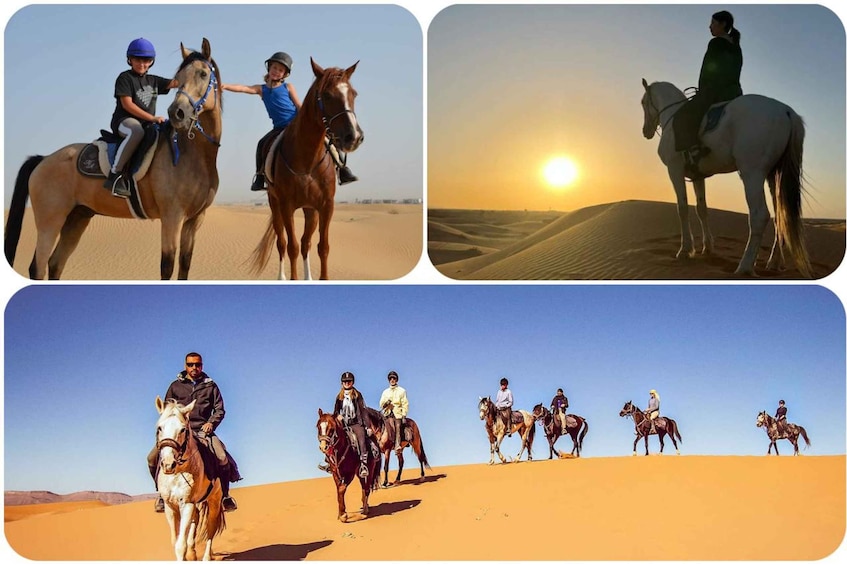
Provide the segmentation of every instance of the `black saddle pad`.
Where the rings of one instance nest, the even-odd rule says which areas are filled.
[[[716,128],[725,111],[728,102],[724,102],[710,107],[706,114],[706,122],[704,128],[704,133],[708,132]]]

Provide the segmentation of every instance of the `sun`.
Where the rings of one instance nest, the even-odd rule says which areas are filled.
[[[543,175],[547,184],[553,188],[563,188],[572,185],[578,177],[578,170],[576,165],[573,160],[568,157],[562,156],[558,156],[550,159],[545,165],[543,171]]]

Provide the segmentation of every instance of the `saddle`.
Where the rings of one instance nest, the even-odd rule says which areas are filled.
[[[274,135],[271,135],[275,129],[262,138],[260,151],[263,157],[264,164],[263,169],[267,182],[270,184],[272,183],[275,170],[275,161],[274,157],[277,152],[285,131],[285,129]]]
[[[108,175],[115,160],[117,150],[123,139],[118,135],[106,130],[100,130],[101,137],[91,143],[86,145],[79,154],[77,160],[77,169],[82,175],[104,178]],[[127,167],[133,180],[139,180],[144,177],[152,161],[154,155],[159,133],[159,127],[145,127],[145,134],[141,143],[129,162]]]
[[[359,456],[359,452],[358,441],[354,432],[349,428],[344,428],[349,443],[353,451]],[[380,452],[378,447],[373,439],[366,437],[366,442],[370,450],[370,454],[374,459],[378,459],[380,456]]]
[[[515,410],[514,409],[511,413],[511,423],[514,424],[523,424],[524,420],[523,415],[519,412]]]

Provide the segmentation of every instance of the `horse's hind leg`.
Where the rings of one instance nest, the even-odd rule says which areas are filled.
[[[202,212],[192,218],[187,219],[182,225],[181,232],[179,254],[179,261],[178,280],[187,280],[190,267],[193,255],[193,251],[196,238],[196,233],[203,221],[205,212]]]
[[[282,214],[282,227],[284,228],[287,240],[286,250],[290,265],[290,280],[298,280],[297,263],[299,252],[299,243],[294,236],[295,232],[293,215],[293,211],[285,209]],[[281,262],[283,257],[281,249],[284,241],[280,241],[279,245]]]
[[[61,278],[62,273],[69,257],[77,247],[82,235],[89,224],[94,212],[87,207],[77,206],[71,212],[66,219],[60,235],[58,243],[49,260],[48,265],[48,277],[53,280],[57,280]]]
[[[705,179],[700,179],[693,182],[694,191],[696,196],[696,211],[701,227],[703,240],[702,255],[711,255],[714,248],[714,239],[710,227],[708,216],[708,207],[706,202]]]
[[[689,211],[686,187],[683,175],[672,174],[669,168],[670,178],[676,195],[677,203],[677,208],[681,233],[681,244],[676,256],[677,259],[686,259],[690,257],[693,252],[693,239],[689,219]]]
[[[742,258],[735,272],[736,275],[755,275],[755,262],[762,239],[764,230],[770,218],[763,188],[765,180],[764,176],[758,171],[749,171],[741,174],[744,185],[745,195],[749,211],[749,232],[748,241]]]
[[[311,249],[311,240],[315,231],[318,226],[318,215],[316,210],[309,208],[304,208],[304,215],[305,219],[304,228],[304,232],[301,238],[301,242],[300,253],[303,261],[304,273],[304,280],[312,280],[309,257]]]

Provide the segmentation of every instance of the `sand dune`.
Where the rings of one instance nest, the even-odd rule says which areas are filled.
[[[336,280],[394,280],[407,274],[417,265],[422,253],[422,206],[407,204],[337,204],[330,231],[330,278]],[[118,219],[99,216],[94,218],[76,250],[70,259],[62,278],[66,280],[155,280],[159,279],[160,235],[160,222]],[[216,205],[208,209],[203,225],[199,229],[189,278],[193,280],[233,280],[276,279],[278,264],[275,251],[268,264],[258,277],[251,274],[248,263],[252,252],[263,236],[270,214],[268,206]],[[14,267],[19,274],[26,276],[35,246],[35,225],[28,207]],[[318,279],[320,266],[317,250],[318,235],[314,236],[311,266],[313,277]],[[294,218],[298,235],[302,233],[303,222],[302,213],[297,213]],[[286,259],[286,274],[290,273]],[[302,262],[298,266],[302,275]]]
[[[715,241],[715,252],[710,256],[699,256],[683,261],[674,259],[680,243],[679,225],[675,204],[643,201],[627,201],[590,207],[567,213],[428,210],[428,250],[431,261],[442,274],[460,280],[708,280],[733,278],[748,237],[747,215],[719,210],[710,210],[710,221]],[[806,220],[806,242],[816,279],[832,273],[843,260],[845,249],[845,220]],[[782,272],[764,269],[773,239],[773,228],[769,225],[759,256],[757,275],[767,279],[798,279],[802,276],[793,266]],[[691,218],[696,244],[702,245],[696,215],[692,209]],[[523,228],[534,227],[530,233],[514,230],[516,215],[524,215]]]
[[[408,480],[392,488],[374,492],[368,519],[343,524],[336,519],[335,490],[331,477],[233,489],[240,510],[227,515],[227,528],[215,544],[216,559],[253,560],[640,560],[816,560],[827,556],[839,546],[845,533],[845,456],[764,457],[766,456],[653,456],[569,459],[489,466],[475,465],[435,468],[424,481]],[[165,518],[153,512],[150,501],[105,507],[78,506],[77,511],[23,516],[20,508],[6,507],[6,513],[15,512],[18,518],[5,524],[7,541],[18,554],[33,560],[172,560]],[[358,509],[360,490],[354,485],[347,494],[348,509]]]

